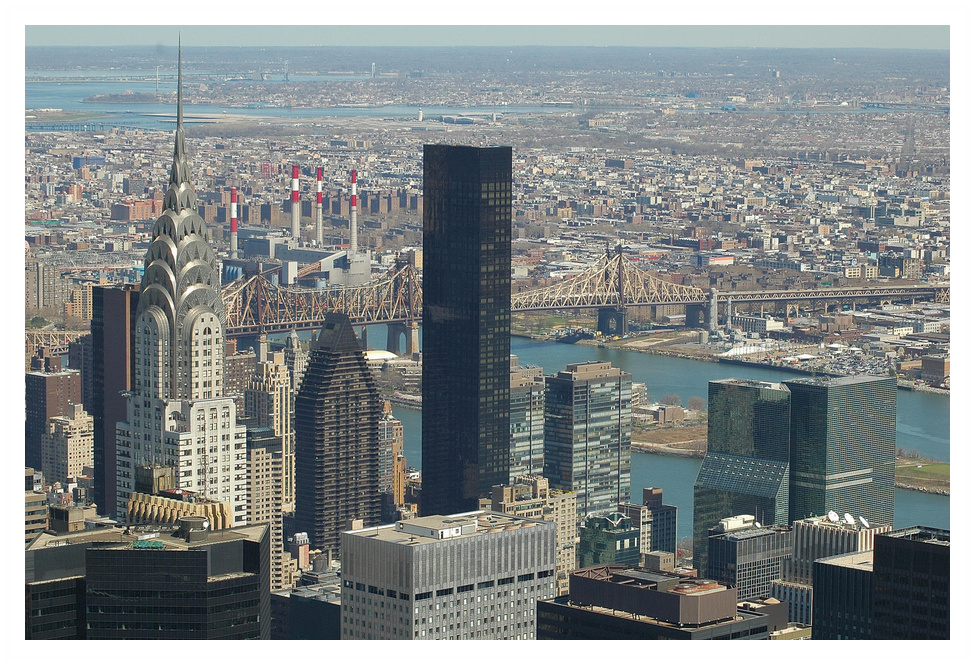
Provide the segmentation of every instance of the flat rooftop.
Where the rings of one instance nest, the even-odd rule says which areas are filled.
[[[264,530],[269,527],[265,524],[248,525],[230,529],[208,532],[205,539],[188,542],[179,533],[179,529],[170,524],[130,527],[127,534],[126,529],[117,527],[95,529],[60,535],[42,533],[27,546],[26,551],[36,551],[54,547],[84,543],[97,543],[100,548],[132,548],[135,542],[147,543],[154,542],[161,544],[154,546],[146,544],[145,549],[188,550],[204,545],[237,540],[246,540],[259,541]]]
[[[543,520],[521,517],[490,511],[474,511],[449,516],[433,515],[407,520],[402,520],[392,524],[344,532],[356,535],[404,545],[417,545],[434,543],[444,540],[475,537],[491,533],[497,533],[502,531],[533,527],[546,524]]]
[[[865,550],[867,551],[856,552],[817,559],[817,562],[827,563],[831,565],[873,572],[874,550]]]

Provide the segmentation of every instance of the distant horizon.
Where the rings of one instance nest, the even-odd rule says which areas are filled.
[[[525,25],[510,26],[446,25],[314,26],[302,25],[196,25],[192,26],[116,25],[25,25],[25,47],[82,47],[93,48],[140,47],[155,48],[175,46],[179,42],[188,47],[253,47],[257,48],[304,47],[548,47],[716,48],[767,49],[853,49],[950,51],[949,25],[869,25],[815,26],[799,25]]]

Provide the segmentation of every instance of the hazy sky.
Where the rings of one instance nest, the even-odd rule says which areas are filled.
[[[847,47],[949,49],[949,26],[864,25],[824,26],[790,25],[777,26],[765,25],[531,25],[532,14],[527,14],[524,25],[510,26],[452,25],[388,25],[367,27],[275,25],[205,25],[161,26],[157,25],[113,26],[97,25],[25,26],[26,45],[106,46],[175,44],[179,34],[183,44],[197,46],[360,45],[364,46],[535,45],[625,46],[656,47],[676,46],[775,47]],[[453,13],[441,13],[435,17],[431,14],[416,16],[431,23],[445,19],[464,19]],[[193,17],[219,22],[220,16],[193,13]],[[616,13],[609,17],[602,14],[592,16],[592,20],[631,17]],[[374,16],[388,23],[396,16],[377,11]],[[226,18],[241,19],[242,12],[235,11]],[[352,17],[361,23],[364,11]],[[654,16],[633,16],[646,22]],[[773,15],[788,20],[789,13]],[[522,15],[503,13],[507,19]],[[323,10],[321,18],[332,15]]]

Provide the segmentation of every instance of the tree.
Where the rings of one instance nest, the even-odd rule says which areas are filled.
[[[680,396],[672,393],[664,395],[661,399],[661,403],[665,405],[681,406],[682,400]]]
[[[688,399],[688,409],[695,411],[703,411],[706,406],[706,401],[702,398],[698,396],[693,396]]]

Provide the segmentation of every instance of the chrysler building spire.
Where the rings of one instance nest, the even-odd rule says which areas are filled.
[[[197,199],[190,180],[189,168],[186,156],[185,138],[183,122],[181,61],[181,46],[180,44],[178,60],[177,95],[177,122],[173,160],[168,190],[164,202],[165,207],[178,213],[186,208],[195,209],[197,204]]]
[[[135,490],[134,480],[139,468],[171,467],[175,487],[232,505],[235,525],[245,522],[248,480],[246,474],[246,429],[237,423],[234,399],[224,396],[224,371],[225,309],[220,294],[219,272],[204,221],[197,212],[197,199],[190,180],[183,125],[181,51],[180,47],[177,95],[177,121],[172,167],[162,212],[153,225],[152,239],[146,252],[135,329],[135,383],[127,404],[127,420],[117,423],[118,467],[117,489],[121,510]]]

